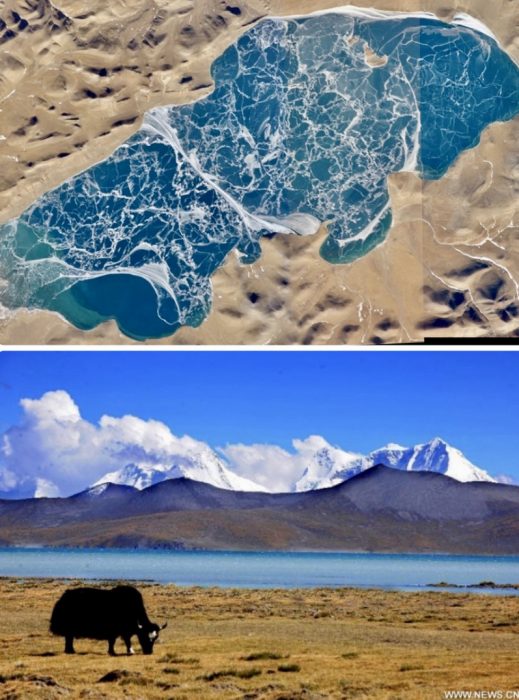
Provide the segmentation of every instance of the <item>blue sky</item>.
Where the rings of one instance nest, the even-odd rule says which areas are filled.
[[[188,434],[215,447],[233,443],[274,443],[290,450],[292,439],[317,434],[345,449],[365,453],[390,442],[412,445],[439,435],[463,451],[471,461],[494,474],[509,474],[519,481],[519,352],[485,351],[457,352],[410,351],[396,352],[379,350],[368,352],[351,351],[331,352],[188,351],[160,352],[3,351],[0,355],[0,434],[21,420],[22,412],[18,402],[23,398],[37,399],[50,390],[66,390],[80,409],[83,418],[95,424],[102,414],[118,417],[128,414],[165,422],[176,435]]]

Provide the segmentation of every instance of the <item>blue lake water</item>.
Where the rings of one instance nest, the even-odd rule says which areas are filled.
[[[169,335],[183,325],[199,326],[211,308],[211,276],[234,249],[246,263],[259,257],[261,236],[274,233],[313,234],[321,221],[328,223],[328,234],[320,254],[333,264],[348,263],[367,253],[385,239],[392,221],[386,178],[393,172],[412,171],[427,179],[441,178],[463,150],[475,146],[487,124],[512,118],[519,110],[519,69],[491,37],[473,29],[426,18],[406,17],[380,19],[342,14],[326,14],[294,20],[268,19],[255,26],[213,64],[214,91],[209,97],[186,106],[155,109],[147,114],[143,128],[106,160],[43,196],[15,221],[1,227],[0,276],[8,283],[0,289],[0,301],[8,308],[43,308],[57,311],[78,327],[86,330],[112,317],[124,333],[138,339]]]
[[[2,548],[0,552],[0,576],[94,579],[116,579],[145,580],[182,585],[265,588],[334,587],[347,586],[413,590],[425,590],[429,584],[443,581],[453,584],[476,584],[482,581],[493,581],[497,583],[519,583],[519,557],[493,557],[473,556],[319,553],[172,552],[149,550],[97,550]],[[476,589],[483,592],[503,594],[503,591]],[[518,592],[507,590],[511,595]]]

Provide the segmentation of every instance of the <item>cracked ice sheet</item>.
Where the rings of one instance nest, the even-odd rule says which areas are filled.
[[[350,263],[383,241],[392,221],[386,177],[393,172],[414,171],[427,178],[440,178],[463,150],[476,144],[483,128],[493,120],[510,118],[517,109],[518,69],[490,37],[473,29],[426,18],[370,18],[331,13],[299,20],[264,20],[214,63],[215,93],[190,106],[156,109],[148,115],[142,130],[106,160],[46,195],[2,231],[6,243],[1,254],[0,274],[9,282],[0,293],[0,301],[7,307],[47,308],[59,311],[80,328],[90,328],[107,318],[114,317],[125,334],[138,338],[168,336],[181,325],[199,325],[209,312],[211,300],[210,277],[234,247],[248,263],[258,258],[260,236],[271,233],[314,234],[322,220],[328,223],[328,236],[320,252],[330,263]],[[377,67],[367,63],[365,47],[387,60]]]

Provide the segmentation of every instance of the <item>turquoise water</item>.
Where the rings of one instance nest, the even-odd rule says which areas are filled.
[[[265,19],[231,47],[213,64],[214,91],[210,96],[191,105],[156,109],[147,114],[143,128],[106,160],[46,194],[17,219],[1,228],[0,276],[8,282],[0,291],[0,301],[9,308],[43,308],[58,311],[79,328],[88,329],[112,317],[124,333],[138,339],[169,335],[183,325],[198,326],[211,308],[211,277],[232,250],[246,263],[259,258],[261,236],[278,233],[314,234],[320,221],[328,222],[328,235],[320,251],[324,258],[334,264],[353,262],[384,240],[392,223],[386,177],[393,172],[412,171],[427,179],[441,178],[463,150],[476,145],[484,128],[493,121],[510,119],[519,112],[519,69],[492,38],[473,29],[424,18],[379,19],[327,14],[295,20]],[[376,67],[367,58],[367,46],[379,57]]]
[[[490,557],[468,556],[323,553],[253,553],[231,552],[170,552],[151,550],[125,551],[121,550],[27,549],[5,549],[0,549],[0,576],[94,579],[122,579],[145,580],[182,585],[216,586],[254,588],[283,588],[351,586],[411,590],[423,590],[429,584],[444,581],[454,584],[472,584],[490,580],[499,583],[519,583],[519,557]],[[476,590],[491,593],[495,591],[483,589]]]

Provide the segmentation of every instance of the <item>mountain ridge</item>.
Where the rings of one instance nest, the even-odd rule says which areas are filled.
[[[106,474],[95,482],[91,487],[96,487],[108,483],[132,486],[141,490],[162,481],[185,477],[221,488],[237,491],[265,491],[266,489],[255,482],[240,476],[231,471],[216,454],[209,448],[205,447],[200,449],[198,454],[193,450],[189,453],[178,458],[177,462],[168,467],[160,466],[140,465],[131,463],[118,470]]]
[[[406,447],[392,443],[371,452],[367,455],[346,451],[329,443],[319,436],[312,436],[302,443],[313,446],[309,455],[305,454],[306,465],[303,469],[301,475],[282,491],[273,491],[251,479],[236,474],[224,461],[224,455],[220,456],[206,446],[197,453],[194,448],[169,466],[157,466],[129,464],[118,470],[106,473],[91,486],[96,487],[108,482],[132,486],[141,490],[166,480],[186,477],[221,488],[242,492],[253,491],[274,493],[303,492],[335,486],[378,464],[408,471],[433,471],[445,474],[462,482],[478,481],[495,482],[494,478],[487,472],[471,463],[460,451],[439,438],[411,447]]]
[[[478,481],[496,482],[496,480],[485,471],[471,463],[458,449],[453,447],[441,438],[436,437],[429,441],[412,447],[406,447],[393,443],[377,449],[364,456],[358,453],[351,453],[325,444],[315,452],[313,462],[305,471],[299,480],[294,483],[293,490],[302,491],[333,485],[353,477],[365,470],[379,464],[407,471],[427,471],[441,473],[463,482]]]
[[[177,549],[314,550],[477,553],[494,554],[519,554],[519,487],[489,482],[464,483],[435,472],[408,472],[377,465],[338,485],[315,491],[278,494],[258,492],[234,492],[184,478],[161,482],[143,490],[119,485],[108,485],[96,496],[89,489],[67,498],[46,498],[0,501],[0,540],[12,546],[34,544],[45,546],[116,547],[163,547]]]

